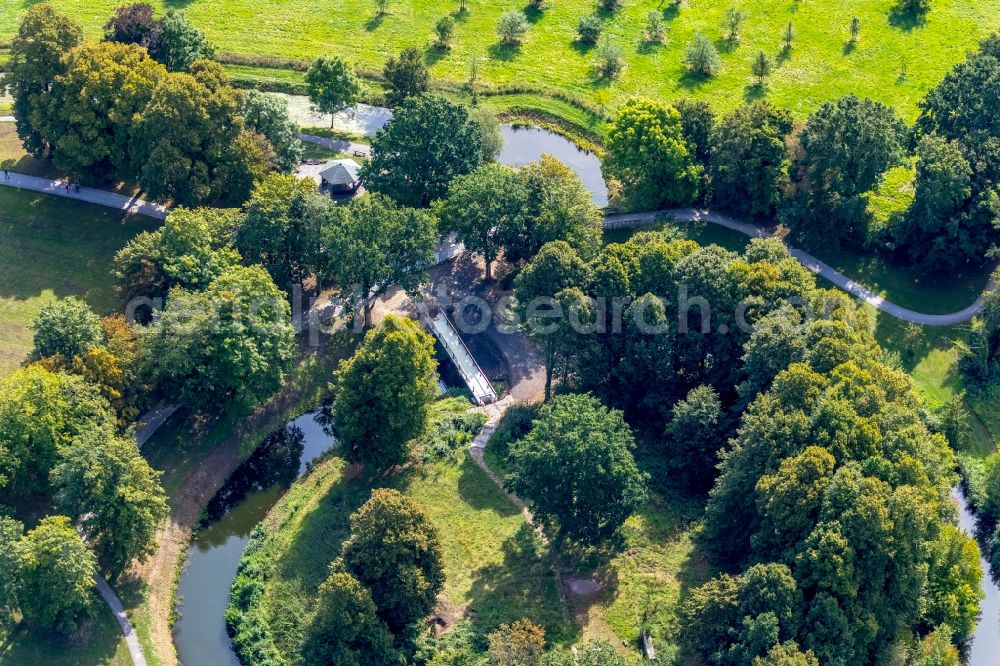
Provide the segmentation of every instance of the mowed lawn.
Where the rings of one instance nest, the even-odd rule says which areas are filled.
[[[64,198],[0,186],[0,341],[0,376],[7,374],[26,357],[32,346],[31,323],[44,303],[71,295],[84,299],[100,314],[110,314],[118,309],[110,273],[114,254],[140,231],[155,229],[159,223],[143,216],[128,215],[116,210],[82,203]]]
[[[593,76],[594,50],[575,41],[578,20],[596,9],[595,0],[548,0],[542,12],[527,11],[531,27],[521,47],[500,46],[495,29],[501,12],[526,9],[526,0],[468,0],[468,12],[458,13],[459,0],[389,0],[387,16],[377,17],[373,0],[314,1],[310,0],[153,0],[156,7],[180,6],[222,51],[311,59],[326,52],[340,55],[365,68],[380,68],[388,56],[408,46],[429,47],[435,22],[448,13],[457,18],[454,47],[448,51],[428,49],[426,57],[436,77],[465,82],[473,55],[479,57],[481,81],[514,86],[556,89],[610,106],[631,94],[670,99],[690,93],[725,109],[764,92],[753,86],[749,65],[760,49],[773,58],[778,66],[766,92],[773,101],[803,117],[823,101],[850,92],[896,105],[907,119],[915,117],[918,99],[984,36],[1000,28],[996,0],[933,0],[930,12],[921,20],[893,15],[894,0],[771,0],[724,2],[713,0],[682,0],[678,6],[663,0],[624,0],[622,8],[612,15],[602,11],[606,32],[624,48],[628,67],[621,79],[610,84]],[[686,74],[682,60],[685,47],[698,31],[718,43],[723,55],[723,72],[710,82]],[[96,38],[118,0],[58,0],[57,7],[85,26],[88,35]],[[11,38],[28,1],[0,0],[0,41]],[[724,42],[722,22],[726,9],[735,4],[749,15],[738,44]],[[645,44],[643,36],[647,14],[660,11],[669,27],[666,45]],[[790,53],[782,53],[782,34],[790,20],[797,35]],[[861,19],[860,39],[854,47],[848,44],[851,16]]]

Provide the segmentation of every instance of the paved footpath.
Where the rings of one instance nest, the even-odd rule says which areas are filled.
[[[370,155],[370,145],[342,140],[337,140],[304,133],[300,133],[299,136],[300,141],[315,144],[330,150],[343,152],[349,155],[366,157]]]
[[[930,326],[946,326],[964,322],[979,314],[983,306],[983,295],[979,296],[974,303],[963,309],[952,313],[936,315],[922,313],[897,305],[876,294],[863,285],[847,277],[832,267],[802,250],[789,246],[790,254],[814,273],[828,280],[841,289],[865,301],[883,312],[904,321]],[[682,222],[708,222],[754,237],[766,238],[775,235],[769,229],[737,220],[728,216],[701,209],[684,208],[629,214],[613,214],[605,217],[604,227],[609,229],[639,227],[667,220]],[[991,282],[985,286],[984,292],[994,290],[997,286]]]
[[[80,187],[78,193],[73,186],[68,189],[66,180],[56,180],[11,173],[5,179],[0,171],[0,185],[39,192],[68,198],[117,209],[130,213],[145,215],[157,219],[164,219],[169,211],[168,207],[138,198],[89,187]]]
[[[134,628],[129,620],[119,599],[105,579],[99,575],[95,577],[98,592],[111,610],[124,636],[132,662],[134,666],[146,666],[146,660]]]

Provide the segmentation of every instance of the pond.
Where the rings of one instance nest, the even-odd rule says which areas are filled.
[[[983,573],[981,587],[985,595],[980,607],[981,616],[968,649],[966,666],[995,666],[998,662],[997,656],[1000,652],[1000,588],[991,576],[989,563],[984,559],[980,560]],[[958,506],[960,528],[971,536],[976,537],[976,518],[970,509],[962,488],[958,486],[952,490],[951,496]]]
[[[186,666],[209,664],[214,666],[239,665],[226,630],[224,614],[229,602],[229,591],[250,532],[266,515],[295,479],[306,471],[308,464],[330,448],[335,440],[324,429],[322,412],[313,412],[295,419],[269,437],[231,477],[208,505],[206,525],[196,533],[189,548],[177,592],[179,617],[174,628],[174,638],[180,662]]]
[[[578,176],[592,195],[592,199],[596,205],[603,208],[608,205],[608,191],[601,169],[601,162],[595,154],[583,150],[561,135],[544,129],[529,127],[502,126],[501,131],[504,138],[504,146],[498,158],[498,162],[511,166],[522,166],[539,160],[543,154],[551,155],[570,167]]]

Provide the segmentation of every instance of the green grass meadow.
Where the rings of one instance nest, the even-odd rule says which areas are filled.
[[[575,41],[579,18],[596,10],[592,0],[549,0],[541,12],[527,10],[531,30],[518,48],[499,45],[494,27],[503,11],[525,9],[524,0],[468,0],[468,12],[458,13],[459,1],[389,0],[387,15],[377,17],[374,0],[346,0],[334,3],[299,0],[154,0],[156,7],[180,6],[222,51],[310,59],[327,52],[340,55],[366,69],[380,69],[389,55],[408,46],[429,47],[435,23],[446,14],[456,18],[455,40],[451,50],[426,49],[426,58],[434,76],[456,82],[466,81],[473,56],[479,59],[481,80],[487,84],[564,93],[610,108],[631,94],[667,99],[688,95],[708,100],[724,111],[747,99],[765,95],[802,118],[823,101],[851,92],[895,105],[908,120],[915,116],[919,99],[982,37],[1000,28],[1000,16],[994,0],[934,0],[929,14],[919,19],[894,15],[892,0],[770,0],[726,2],[684,0],[678,5],[660,0],[626,0],[616,13],[600,12],[607,34],[625,50],[627,66],[621,79],[611,82],[594,77],[593,49]],[[682,60],[684,49],[698,31],[719,44],[724,70],[713,80],[687,75]],[[85,26],[88,35],[96,38],[118,0],[59,0],[53,4]],[[0,41],[10,39],[29,0],[0,0]],[[761,49],[776,62],[776,70],[764,90],[753,85],[750,62]],[[731,4],[741,7],[748,16],[738,43],[724,41],[723,16]],[[644,26],[649,12],[661,12],[668,29],[666,44],[654,45],[644,42]],[[797,35],[789,52],[782,50],[782,34],[790,20]],[[860,39],[849,45],[849,24],[853,15],[861,19]]]

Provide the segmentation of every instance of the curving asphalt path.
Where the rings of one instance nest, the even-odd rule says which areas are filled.
[[[889,315],[905,321],[933,327],[946,326],[965,322],[981,312],[983,305],[982,294],[968,307],[952,313],[937,315],[921,313],[898,305],[876,294],[863,285],[851,279],[805,251],[789,246],[790,254],[811,271],[831,282],[840,289],[857,297]],[[718,225],[752,237],[766,238],[774,236],[773,232],[766,228],[741,221],[723,214],[695,208],[682,208],[638,213],[612,214],[605,217],[604,225],[606,229],[639,227],[669,220],[684,222],[705,222]],[[984,288],[984,293],[997,287],[990,281]]]
[[[338,151],[358,156],[370,156],[370,145],[342,140],[337,140],[304,133],[300,133],[298,137],[300,141],[314,144],[334,151]]]
[[[900,306],[876,294],[805,251],[789,246],[790,254],[816,274],[828,280],[841,289],[863,300],[889,315],[905,321],[930,326],[947,326],[967,321],[982,311],[983,295],[967,307],[952,313],[936,315],[923,313]],[[81,187],[80,192],[66,191],[65,182],[11,173],[7,179],[0,178],[0,184],[76,199],[161,219],[165,218],[170,209],[162,205],[94,188]],[[612,214],[605,216],[604,225],[605,229],[639,227],[669,220],[688,222],[709,222],[754,237],[770,237],[774,234],[766,228],[740,221],[727,215],[696,208],[681,208],[637,213]],[[310,137],[336,146],[340,150],[345,146],[363,148],[368,146],[335,141],[319,137]],[[984,287],[984,292],[994,289],[996,285],[991,282]]]

